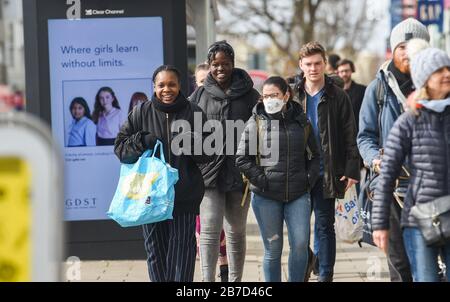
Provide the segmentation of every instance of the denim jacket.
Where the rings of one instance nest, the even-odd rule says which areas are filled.
[[[402,105],[405,101],[405,97],[400,90],[399,86],[393,74],[388,69],[389,61],[384,63],[377,74],[376,79],[370,83],[366,90],[360,112],[359,121],[359,132],[357,136],[357,142],[360,153],[366,166],[372,166],[372,161],[379,158],[379,149],[384,147],[388,135],[396,120],[404,110]],[[378,119],[379,111],[379,105],[377,99],[377,82],[380,81],[383,86],[384,95],[382,113],[380,119]]]

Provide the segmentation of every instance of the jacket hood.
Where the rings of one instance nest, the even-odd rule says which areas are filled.
[[[385,73],[389,72],[388,71],[388,67],[392,60],[388,60],[386,61],[380,66],[379,71],[383,71]]]
[[[233,100],[238,98],[244,95],[250,91],[253,87],[253,82],[251,78],[246,71],[238,68],[234,68],[232,74],[232,82],[230,87],[226,93],[221,89],[216,81],[209,72],[206,78],[204,86],[206,91],[216,99],[218,100],[222,100],[226,98]]]
[[[392,60],[388,60],[382,64],[376,76],[378,80],[385,81],[390,88],[391,88],[395,95],[400,105],[404,108],[406,108],[406,98],[401,91],[397,81],[394,75],[388,68]]]

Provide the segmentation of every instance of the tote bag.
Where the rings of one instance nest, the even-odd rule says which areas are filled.
[[[335,217],[336,237],[341,240],[345,242],[350,243],[358,242],[362,238],[363,224],[359,211],[359,205],[358,198],[355,185],[354,185],[348,189],[345,194],[344,199],[337,199],[336,207],[335,212]]]
[[[177,169],[173,168],[165,161],[162,143],[158,140],[153,150],[146,150],[135,164],[121,164],[120,176],[116,191],[107,215],[118,223],[123,227],[135,226],[163,221],[169,219],[173,219],[172,215],[174,206],[175,192],[174,186],[178,180],[179,177]],[[155,157],[158,152],[160,157]]]

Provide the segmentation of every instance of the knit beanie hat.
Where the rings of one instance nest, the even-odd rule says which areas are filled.
[[[407,54],[410,60],[417,54],[421,51],[427,48],[430,48],[431,46],[428,42],[422,39],[415,38],[407,42]]]
[[[447,66],[450,67],[450,58],[448,54],[442,50],[435,48],[427,48],[414,55],[410,61],[411,71],[411,75],[414,85],[418,89],[423,88],[427,81],[432,74],[442,68]]]
[[[425,40],[429,43],[430,36],[426,27],[420,22],[413,18],[408,18],[395,26],[391,33],[390,42],[392,53],[399,44],[414,38],[419,38]]]

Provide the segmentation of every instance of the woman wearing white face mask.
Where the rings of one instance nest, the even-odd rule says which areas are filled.
[[[310,188],[314,186],[319,174],[319,155],[310,124],[298,103],[291,101],[292,94],[286,81],[280,77],[270,77],[263,85],[263,102],[258,103],[253,110],[253,115],[247,123],[238,148],[236,162],[237,166],[250,182],[250,188],[252,192],[252,206],[260,229],[265,251],[263,265],[264,275],[267,282],[281,282],[281,257],[283,245],[283,222],[287,225],[290,250],[288,267],[289,275],[289,281],[300,282],[304,280],[308,261],[308,245],[310,233],[310,216],[311,206],[309,192]]]

